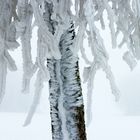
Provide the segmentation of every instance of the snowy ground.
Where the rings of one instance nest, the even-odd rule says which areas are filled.
[[[91,125],[88,129],[88,134],[89,140],[140,140],[140,132],[139,134],[140,126],[140,117],[110,117],[106,118],[94,118],[94,120]]]
[[[51,135],[50,131],[49,118],[45,115],[35,115],[33,121],[28,127],[24,127],[22,126],[25,119],[25,114],[17,113],[0,113],[0,140],[51,140]]]
[[[50,126],[50,122],[49,124],[50,119],[48,115],[46,114],[36,114],[33,119],[32,123],[29,126],[25,127],[22,126],[23,123],[25,118],[25,114],[17,113],[0,113],[0,140],[51,140]],[[94,118],[91,124],[87,129],[88,133],[88,140],[139,140],[140,138],[140,132],[139,134],[140,126],[140,117],[119,117],[115,116],[117,117],[102,117]]]

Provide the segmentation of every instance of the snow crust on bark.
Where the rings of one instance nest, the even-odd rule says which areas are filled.
[[[68,27],[61,36],[60,38],[59,45],[59,49],[61,53],[61,59],[59,60],[52,58],[48,59],[48,66],[50,74],[49,86],[50,94],[50,101],[52,132],[52,139],[57,140],[62,140],[62,139],[66,140],[75,139],[75,140],[80,139],[85,139],[86,135],[85,133],[84,127],[85,129],[85,123],[83,120],[79,121],[79,120],[82,116],[84,119],[84,114],[80,113],[82,115],[78,118],[76,118],[76,117],[79,112],[77,111],[84,111],[83,105],[83,101],[81,91],[79,80],[78,78],[79,74],[77,73],[78,69],[77,65],[78,61],[77,56],[74,55],[70,48],[72,48],[75,35],[74,30],[74,25],[72,25],[70,21],[66,26],[65,28]],[[45,9],[44,18],[46,22],[46,24],[49,28],[49,30],[53,35],[57,31],[57,27],[61,23],[56,23],[59,21],[53,20],[50,18],[52,14],[52,4],[46,3],[45,5]],[[78,126],[81,122],[83,126],[83,128],[82,129]],[[78,131],[83,130],[84,130],[84,131],[80,132]],[[63,27],[62,29],[60,28],[63,32]]]
[[[61,54],[61,59],[59,60],[53,59],[49,59],[48,62],[48,66],[50,73],[51,78],[50,79],[49,83],[50,89],[50,105],[51,109],[52,129],[52,138],[55,140],[60,139],[69,140],[73,139],[74,140],[79,140],[83,139],[84,140],[86,139],[85,128],[85,123],[83,119],[82,121],[82,116],[84,119],[84,115],[83,110],[84,112],[83,103],[82,91],[81,89],[79,73],[78,66],[78,57],[74,55],[72,51],[71,52],[71,47],[73,47],[74,36],[74,27],[72,24],[67,31],[62,35],[61,40],[59,46]]]

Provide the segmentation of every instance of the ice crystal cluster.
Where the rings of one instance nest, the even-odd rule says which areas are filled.
[[[109,57],[104,44],[104,40],[101,36],[99,29],[96,25],[97,22],[100,22],[103,31],[106,27],[104,21],[104,12],[107,12],[112,43],[112,47],[114,48],[127,46],[127,52],[125,52],[123,58],[132,70],[135,67],[137,62],[140,58],[140,1],[138,0],[0,0],[0,102],[4,96],[5,92],[6,79],[7,69],[13,71],[17,70],[15,63],[8,51],[14,51],[19,45],[16,39],[20,38],[22,46],[23,66],[23,85],[22,92],[29,92],[30,81],[35,72],[37,72],[36,85],[34,100],[30,111],[25,124],[29,123],[35,110],[40,98],[42,89],[45,81],[49,81],[50,78],[54,76],[49,72],[48,67],[53,71],[54,68],[51,68],[51,61],[50,66],[46,67],[47,60],[52,59],[60,61],[64,57],[68,58],[66,50],[64,55],[60,47],[60,43],[62,40],[62,35],[66,40],[70,38],[69,34],[64,36],[64,35],[69,28],[71,24],[74,24],[73,30],[77,30],[73,39],[73,44],[70,48],[71,52],[73,52],[73,55],[77,56],[78,51],[80,51],[84,60],[88,65],[88,67],[85,67],[83,74],[84,80],[88,85],[88,91],[92,92],[93,83],[96,72],[101,68],[105,73],[107,78],[110,82],[111,89],[117,101],[119,97],[119,91],[117,87],[110,67],[108,63]],[[32,30],[34,26],[38,27],[37,55],[35,64],[32,61],[31,48],[32,48],[31,44]],[[93,60],[91,61],[86,54],[86,47],[88,46],[83,46],[83,41],[86,35],[88,39],[88,44],[93,56]],[[122,40],[120,44],[118,44],[117,39],[120,33],[123,35]],[[45,3],[48,3],[50,7],[46,12]],[[58,79],[61,84],[63,77],[58,73],[56,74],[62,78]],[[63,61],[62,67],[68,64]],[[77,60],[70,59],[68,61],[72,62]],[[67,75],[67,79],[71,77],[71,75]],[[71,68],[72,64],[70,63],[68,67]],[[34,18],[36,20],[32,23]]]

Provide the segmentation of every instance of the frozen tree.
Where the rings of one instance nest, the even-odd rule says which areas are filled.
[[[16,70],[16,66],[14,61],[8,51],[12,50],[20,46],[16,40],[20,37],[22,46],[23,62],[23,86],[22,90],[24,93],[29,92],[30,82],[33,75],[37,72],[36,84],[35,89],[34,99],[25,122],[25,126],[30,123],[39,102],[45,81],[49,81],[50,103],[50,111],[52,130],[52,140],[86,140],[83,97],[78,63],[78,52],[80,52],[87,65],[84,69],[83,74],[84,82],[87,83],[88,91],[87,95],[88,103],[87,114],[90,122],[91,116],[91,95],[94,85],[94,78],[97,71],[101,69],[105,72],[106,76],[109,81],[112,92],[115,96],[116,102],[119,98],[119,90],[116,84],[111,68],[108,63],[109,55],[104,44],[104,40],[101,36],[100,30],[104,30],[109,25],[113,49],[117,48],[127,47],[127,51],[123,54],[123,59],[129,66],[132,71],[140,58],[140,0],[1,0],[0,3],[0,76],[0,102],[4,96],[5,91],[7,67],[11,70]],[[38,27],[37,53],[36,62],[32,63],[31,47],[32,49],[31,42],[32,30],[34,26]],[[93,56],[93,60],[90,60],[86,52],[88,47],[83,45],[85,37],[88,41],[88,45]],[[105,19],[105,14],[107,15],[109,24],[106,26]],[[122,35],[122,39],[119,44],[117,40],[120,34]],[[101,24],[100,28],[97,24]]]

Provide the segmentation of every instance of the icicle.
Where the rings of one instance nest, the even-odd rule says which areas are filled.
[[[103,70],[105,71],[107,79],[109,80],[112,92],[112,93],[115,97],[115,101],[119,101],[120,96],[120,92],[117,86],[116,85],[115,80],[113,74],[109,65],[105,65],[107,66],[104,66]]]
[[[73,50],[74,55],[78,55],[77,54],[81,46],[82,47],[83,46],[83,42],[86,28],[86,25],[84,21],[82,22],[81,23],[79,26],[78,32],[76,37],[75,40]]]
[[[0,103],[1,103],[3,98],[5,94],[5,89],[6,81],[7,69],[7,65],[3,57],[1,55],[0,58]]]
[[[17,34],[19,34],[21,39],[22,48],[23,64],[23,72],[22,87],[22,91],[23,93],[27,93],[29,92],[30,82],[32,76],[35,71],[35,68],[32,61],[31,52],[31,41],[30,43],[31,37],[31,31],[32,27],[31,26],[33,13],[31,5],[30,5],[28,0],[19,0],[18,3],[18,11],[19,21],[17,23],[17,27],[16,25],[17,30]]]
[[[17,69],[16,64],[15,66],[15,62],[6,50],[4,53],[4,58],[7,63],[7,65],[9,69],[9,70],[14,71],[18,70]]]
[[[36,110],[40,100],[41,96],[41,94],[43,87],[44,78],[42,73],[41,70],[39,70],[37,76],[35,87],[36,87],[34,98],[33,97],[33,102],[31,106],[28,114],[25,121],[23,126],[25,126],[29,125]]]
[[[83,44],[80,49],[82,57],[86,63],[87,64],[91,65],[93,63],[89,60],[88,59],[88,58],[85,53],[85,47],[84,49]]]
[[[127,51],[124,55],[123,58],[130,67],[131,71],[132,70],[136,67],[137,63],[134,57],[131,53]]]
[[[115,48],[117,47],[117,45],[115,33],[115,29],[114,25],[116,21],[115,17],[116,19],[116,15],[115,15],[113,10],[112,9],[109,5],[107,0],[103,0],[104,2],[104,4],[108,14],[108,18],[110,22],[109,26],[110,26],[112,41],[112,47]]]
[[[38,67],[41,71],[43,75],[45,81],[46,79],[47,81],[51,78],[50,77],[47,67],[45,65],[47,61],[47,52],[46,48],[42,45],[42,38],[41,40],[42,33],[40,29],[38,29],[38,35],[39,39],[38,37],[38,42],[37,57],[36,62]]]
[[[93,65],[92,63],[91,67],[85,69],[83,74],[86,74],[84,75],[85,77],[85,83],[87,80],[87,91],[88,89],[87,94],[87,106],[86,110],[87,120],[87,125],[88,127],[92,120],[92,96],[88,94],[92,94],[94,86],[94,81],[95,75],[97,71],[99,68],[97,63],[93,62]]]

